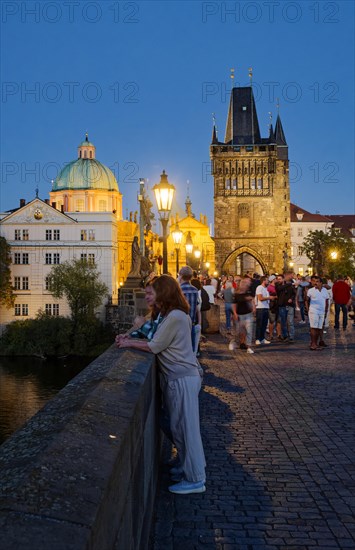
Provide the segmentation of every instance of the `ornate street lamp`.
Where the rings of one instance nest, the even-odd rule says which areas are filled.
[[[153,188],[155,195],[158,210],[163,230],[163,273],[167,273],[168,269],[167,254],[167,227],[172,205],[173,198],[175,190],[175,186],[168,182],[168,177],[164,169],[159,183],[160,184],[156,184]]]
[[[171,232],[173,241],[175,246],[176,254],[176,272],[178,275],[179,271],[179,255],[180,247],[182,240],[183,233],[182,232],[179,227],[178,223],[176,223],[173,231]]]
[[[198,267],[198,271],[200,271],[200,264],[201,252],[198,247],[194,250],[194,255],[197,262]]]

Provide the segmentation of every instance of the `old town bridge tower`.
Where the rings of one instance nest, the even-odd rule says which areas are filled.
[[[231,95],[224,142],[219,142],[214,125],[210,153],[214,183],[215,260],[217,268],[224,272],[243,273],[250,267],[265,273],[280,272],[286,267],[290,252],[290,198],[288,148],[280,118],[278,114],[274,132],[271,122],[268,138],[261,138],[252,87],[233,87]]]

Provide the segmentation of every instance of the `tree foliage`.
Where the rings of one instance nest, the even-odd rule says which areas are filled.
[[[108,292],[107,286],[99,278],[100,274],[97,270],[96,265],[80,260],[73,260],[54,266],[49,274],[49,288],[54,298],[61,298],[65,296],[68,302],[71,312],[71,317],[74,322],[83,318],[90,319],[95,318],[95,310],[101,304]]]
[[[8,310],[9,309],[14,306],[16,296],[13,292],[13,289],[11,281],[11,272],[10,268],[11,260],[10,250],[11,250],[10,246],[4,237],[0,237],[0,304],[5,306]]]
[[[41,356],[59,356],[68,354],[72,351],[70,342],[72,331],[72,322],[69,318],[65,318],[57,316],[50,316],[40,313],[36,319],[28,319],[15,321],[6,326],[4,333],[1,339],[1,346],[2,354],[6,355]]]
[[[307,257],[310,259],[310,264],[314,272],[321,275],[328,274],[333,278],[337,275],[341,274],[350,276],[351,278],[355,278],[355,243],[349,238],[340,233],[337,229],[332,228],[326,232],[318,230],[310,232],[303,242],[302,248]],[[332,258],[332,253],[337,256]]]

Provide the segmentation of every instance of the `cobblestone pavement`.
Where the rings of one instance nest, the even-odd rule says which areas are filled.
[[[227,336],[223,333],[209,337],[202,350],[201,363],[205,372],[203,389],[201,393],[201,428],[207,462],[206,493],[183,496],[171,495],[166,489],[169,483],[168,466],[162,465],[150,548],[156,550],[228,549],[243,550],[302,550],[322,549],[326,550],[355,548],[355,448],[354,357],[355,327],[350,323],[346,331],[329,329],[325,339],[329,346],[320,352],[309,351],[308,327],[296,327],[296,344],[291,345],[276,341],[267,346],[256,347],[254,355],[247,355],[244,350],[229,351]],[[172,450],[165,448],[165,462]]]

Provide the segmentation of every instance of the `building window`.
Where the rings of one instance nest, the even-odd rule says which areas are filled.
[[[86,241],[87,239],[87,230],[81,230],[81,241]]]
[[[298,255],[301,256],[303,255],[303,248],[302,246],[298,246]]]
[[[255,179],[253,179],[252,178],[251,182],[250,186],[251,184],[251,189],[253,189],[254,191],[255,187]]]
[[[21,288],[21,277],[15,276],[14,279],[14,286],[15,290],[20,290]]]
[[[75,210],[78,212],[83,212],[84,210],[84,200],[82,199],[77,199],[76,201],[76,205]]]
[[[91,229],[89,231],[89,239],[90,241],[94,241],[95,239],[95,230]]]
[[[52,264],[52,254],[48,253],[46,253],[45,256],[45,264],[50,265]]]
[[[45,304],[45,311],[46,315],[54,316],[58,316],[59,314],[59,304]]]
[[[225,182],[225,187],[228,191],[230,188],[230,179],[226,179]]]
[[[29,277],[25,276],[26,277],[22,277],[22,290],[28,290],[29,288]]]
[[[106,205],[106,201],[104,200],[99,200],[99,211],[101,212],[105,212],[107,210]]]
[[[60,240],[60,230],[58,229],[54,229],[53,232],[53,240],[58,241]]]
[[[15,229],[15,240],[21,240],[21,230],[19,229]]]
[[[262,189],[263,185],[262,187],[262,179],[258,179],[257,182],[257,187],[258,189]]]
[[[51,277],[47,276],[45,278],[45,290],[49,291],[50,289],[50,278]]]
[[[28,241],[29,239],[29,231],[28,229],[24,229],[22,232],[22,238],[24,241]]]
[[[28,304],[15,304],[15,316],[28,316]]]
[[[45,238],[48,242],[48,240],[52,240],[52,230],[48,229],[49,230],[46,230],[45,234]]]
[[[53,264],[60,264],[60,254],[58,253],[54,253],[53,256]]]
[[[14,264],[20,264],[21,262],[21,254],[19,253],[15,253],[14,256]]]
[[[304,269],[303,267],[299,267],[298,269],[298,273],[302,276],[304,275]]]
[[[29,254],[27,253],[23,253],[22,256],[22,264],[24,264],[28,265],[29,263]]]
[[[302,227],[298,227],[298,229],[297,233],[298,237],[302,237],[303,235],[303,229]]]
[[[89,253],[91,254],[82,253],[81,256],[81,261],[86,262],[89,264],[94,265],[95,263],[95,254]]]

